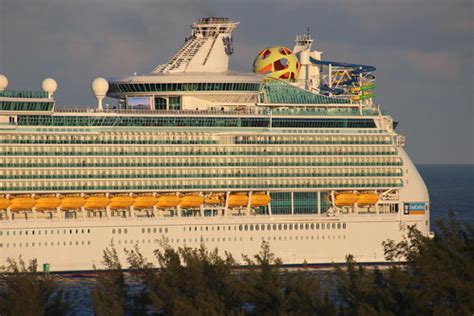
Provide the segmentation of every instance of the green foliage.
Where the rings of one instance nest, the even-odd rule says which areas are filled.
[[[399,243],[388,241],[384,243],[386,257],[388,261],[396,262],[405,261],[404,265],[395,265],[383,271],[377,269],[369,270],[362,267],[358,267],[350,255],[347,260],[346,270],[336,267],[338,292],[343,306],[342,311],[347,314],[370,315],[454,315],[463,314],[468,315],[474,313],[474,229],[472,225],[461,225],[451,213],[449,223],[438,222],[439,232],[434,238],[425,237],[414,227],[409,227],[407,237]]]
[[[128,291],[128,287],[125,281],[124,275],[117,252],[112,244],[111,247],[104,250],[103,258],[102,262],[107,269],[104,271],[99,271],[95,286],[91,291],[91,296],[93,303],[94,313],[101,316],[106,315],[123,315],[128,309],[127,305]]]
[[[11,259],[7,259],[8,265],[2,269],[0,276],[0,315],[23,315],[27,316],[32,315],[67,315],[70,310],[70,302],[68,298],[59,286],[53,276],[38,273],[38,265],[36,260],[31,260],[28,264],[20,257],[18,261]]]

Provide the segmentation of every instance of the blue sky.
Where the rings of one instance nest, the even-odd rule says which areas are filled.
[[[234,1],[80,0],[0,0],[0,72],[8,76],[11,89],[38,89],[44,77],[53,77],[58,81],[59,87],[56,97],[59,106],[93,106],[95,101],[90,90],[90,82],[97,76],[113,77],[135,72],[142,73],[150,71],[155,65],[165,62],[183,42],[190,31],[189,25],[200,16],[226,16],[242,22],[234,34],[235,52],[230,66],[235,70],[250,71],[256,52],[268,45],[286,45],[292,48],[295,35],[310,29],[316,39],[316,48],[323,51],[326,59],[377,65],[377,103],[399,123],[398,130],[407,137],[407,150],[416,163],[474,163],[473,82],[473,1],[455,0],[446,1],[436,0],[342,0]]]

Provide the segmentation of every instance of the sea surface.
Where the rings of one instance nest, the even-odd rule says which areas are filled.
[[[445,220],[448,218],[449,210],[452,210],[457,220],[467,223],[474,224],[474,165],[416,165],[423,178],[428,188],[431,202],[431,212],[430,217],[432,230],[436,230],[436,226],[435,222],[439,220]]]

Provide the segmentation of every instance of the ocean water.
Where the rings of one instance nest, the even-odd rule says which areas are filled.
[[[448,217],[448,211],[452,210],[459,221],[474,224],[474,165],[416,165],[423,178],[428,188],[431,202],[431,219],[432,229],[436,230],[436,225],[434,225],[437,220],[446,220]]]

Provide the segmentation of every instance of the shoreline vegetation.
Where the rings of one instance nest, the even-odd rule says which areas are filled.
[[[409,227],[406,238],[398,243],[388,240],[383,243],[386,259],[395,264],[403,259],[407,263],[391,265],[382,269],[361,267],[349,254],[345,265],[335,265],[334,270],[316,273],[310,269],[287,270],[272,252],[269,243],[263,242],[259,253],[252,257],[244,257],[244,261],[253,268],[235,271],[236,261],[229,253],[219,257],[217,249],[209,250],[202,246],[198,249],[185,247],[176,249],[166,247],[155,251],[155,262],[148,262],[137,247],[127,250],[126,273],[113,244],[104,250],[103,263],[106,268],[98,273],[95,282],[86,293],[90,298],[94,315],[367,315],[472,315],[474,311],[474,225],[459,223],[451,212],[449,220],[437,222],[438,232],[434,238],[426,237],[413,227]],[[56,275],[39,273],[36,260],[26,262],[20,258],[10,260],[0,275],[0,315],[73,315],[74,300],[66,291]]]

